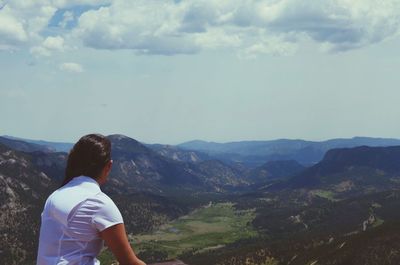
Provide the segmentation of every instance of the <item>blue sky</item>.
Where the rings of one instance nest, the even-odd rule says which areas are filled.
[[[99,1],[67,0],[3,1],[0,10],[0,133],[27,138],[61,141],[74,141],[84,134],[97,131],[104,134],[121,133],[144,142],[174,144],[194,139],[224,142],[228,141],[291,138],[318,140],[340,137],[367,136],[400,138],[399,76],[396,70],[400,68],[399,45],[400,5],[399,1],[353,0],[311,1],[289,0],[233,0],[177,1],[135,0]]]

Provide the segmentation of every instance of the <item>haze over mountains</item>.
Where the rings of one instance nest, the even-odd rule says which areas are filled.
[[[194,252],[188,250],[180,258],[191,264],[233,264],[231,259],[240,260],[250,258],[257,264],[265,263],[267,257],[283,264],[306,264],[315,260],[324,260],[323,264],[344,264],[340,260],[348,260],[352,249],[359,247],[354,243],[366,238],[375,242],[387,240],[370,260],[393,249],[391,242],[396,236],[389,232],[399,228],[400,216],[392,213],[394,208],[400,205],[400,145],[400,141],[395,139],[366,138],[338,139],[321,142],[310,142],[298,140],[255,141],[220,144],[199,142],[185,143],[177,146],[144,144],[125,135],[108,135],[112,145],[113,167],[108,181],[102,189],[114,199],[124,216],[128,232],[134,234],[151,231],[164,224],[212,202],[231,202],[237,211],[251,209],[255,211],[255,218],[248,224],[258,231],[260,237],[220,247],[217,253],[211,249]],[[57,151],[57,143],[37,142],[0,136],[0,189],[1,193],[0,236],[0,264],[34,264],[40,216],[44,201],[50,193],[59,186],[63,178],[67,156],[66,152]],[[338,250],[338,259],[331,253],[344,242],[348,242],[350,249]],[[166,256],[154,250],[148,257],[155,259]],[[392,258],[387,264],[395,264]],[[69,144],[61,143],[65,148]],[[23,220],[32,220],[29,224]],[[287,242],[292,242],[288,249]]]
[[[318,141],[311,141],[284,139],[265,141],[245,141],[222,143],[209,142],[197,140],[179,144],[178,147],[189,150],[194,150],[202,152],[214,157],[219,158],[225,161],[237,161],[252,166],[259,166],[267,161],[276,160],[295,160],[304,165],[311,165],[316,163],[322,159],[326,151],[336,148],[352,147],[365,145],[368,146],[391,146],[400,145],[400,139],[362,137],[355,137],[351,138],[340,138],[317,142]]]
[[[322,159],[326,151],[336,148],[347,148],[359,146],[393,146],[400,145],[400,139],[386,138],[360,137],[355,137],[351,138],[340,138],[323,141],[312,141],[288,139],[283,139],[263,141],[242,141],[223,143],[210,142],[199,140],[190,141],[176,145],[150,144],[141,143],[164,156],[170,157],[174,160],[192,162],[214,158],[230,163],[242,163],[248,166],[253,167],[260,166],[268,161],[283,160],[294,160],[306,166],[314,164]],[[24,143],[30,147],[22,147],[14,146],[17,150],[26,151],[30,151],[43,149],[53,151],[67,152],[72,147],[73,143],[62,143],[27,139],[4,135],[0,137],[0,142],[6,144],[8,139],[19,141],[8,142],[9,144]]]

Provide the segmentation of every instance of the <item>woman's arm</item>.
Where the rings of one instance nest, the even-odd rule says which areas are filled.
[[[132,249],[127,237],[124,224],[120,223],[107,228],[100,232],[100,236],[105,242],[108,247],[116,257],[120,265],[147,265],[137,257]]]

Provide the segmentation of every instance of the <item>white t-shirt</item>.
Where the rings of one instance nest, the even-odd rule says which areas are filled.
[[[38,252],[37,265],[96,265],[101,264],[96,258],[103,246],[103,240],[99,237],[99,232],[109,227],[119,223],[124,223],[121,214],[114,202],[105,194],[101,190],[98,183],[92,178],[85,176],[80,176],[74,178],[68,183],[51,194],[46,202],[42,213]]]

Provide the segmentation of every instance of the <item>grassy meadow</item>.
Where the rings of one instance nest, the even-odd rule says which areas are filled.
[[[210,204],[201,208],[197,209],[189,214],[164,225],[154,232],[147,234],[132,235],[129,237],[133,247],[140,257],[157,256],[161,259],[170,259],[175,258],[181,254],[189,251],[196,252],[200,252],[221,247],[226,244],[234,242],[240,239],[257,236],[257,232],[250,227],[250,222],[254,219],[255,215],[253,210],[240,211],[235,209],[232,203],[222,203],[214,204]],[[107,250],[102,253],[100,257],[102,264],[112,264],[112,254]]]

